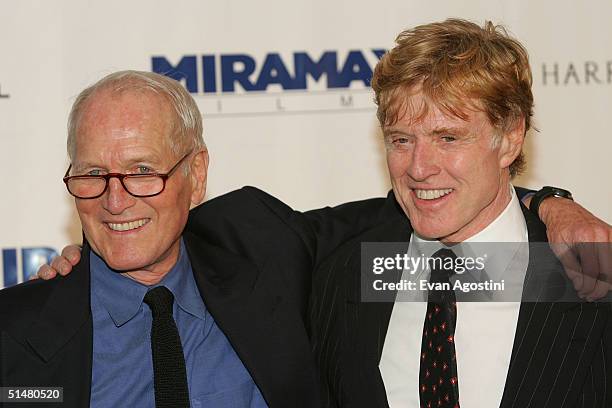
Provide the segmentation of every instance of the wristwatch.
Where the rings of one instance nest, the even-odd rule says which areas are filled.
[[[569,199],[573,201],[573,198],[571,192],[557,187],[549,186],[545,186],[534,194],[530,203],[529,209],[531,212],[539,217],[539,207],[544,199],[551,197],[560,197]]]

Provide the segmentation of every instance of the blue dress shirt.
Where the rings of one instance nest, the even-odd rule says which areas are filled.
[[[92,252],[90,261],[91,275],[91,307],[93,322],[93,361],[92,370],[91,407],[154,407],[153,369],[150,340],[152,318],[150,309],[142,300],[150,288],[109,269],[102,259]],[[263,396],[226,337],[207,310],[195,282],[189,259],[181,240],[180,255],[176,264],[157,286],[166,286],[174,295],[173,315],[178,328],[185,357],[191,407],[256,408],[268,407]]]

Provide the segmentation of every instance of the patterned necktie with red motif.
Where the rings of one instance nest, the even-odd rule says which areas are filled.
[[[429,290],[427,310],[424,322],[422,340],[420,364],[419,385],[420,404],[422,408],[435,408],[440,407],[459,408],[459,395],[457,369],[454,336],[457,313],[455,292],[449,279],[454,272],[456,256],[450,249],[441,249],[430,258],[429,263],[431,272],[430,284],[435,284],[441,290]]]

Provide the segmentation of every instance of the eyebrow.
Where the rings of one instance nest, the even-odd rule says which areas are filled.
[[[72,170],[76,172],[80,172],[84,170],[85,169],[94,168],[98,168],[102,167],[89,162],[83,162],[81,163],[73,163],[71,164]]]
[[[384,138],[385,137],[387,137],[394,133],[401,133],[407,135],[413,135],[410,133],[408,133],[400,129],[394,127],[390,127],[388,128],[384,128],[382,129]]]
[[[124,166],[128,168],[136,164],[142,163],[150,165],[153,167],[161,167],[161,164],[159,163],[157,158],[146,158],[142,156],[138,157],[130,159],[125,162]],[[93,168],[98,168],[102,169],[107,170],[105,166],[102,166],[93,162],[84,162],[77,165],[72,164],[72,169],[77,172],[80,172],[86,169]]]
[[[465,128],[459,127],[438,127],[434,129],[429,133],[436,136],[446,134],[450,134],[460,136],[466,135],[469,132]],[[385,138],[390,136],[391,134],[398,133],[404,134],[408,136],[412,136],[413,134],[394,127],[388,128],[383,128],[383,135]]]
[[[466,129],[459,127],[439,127],[441,128],[436,128],[430,132],[434,135],[449,134],[461,136],[464,135],[468,133]]]

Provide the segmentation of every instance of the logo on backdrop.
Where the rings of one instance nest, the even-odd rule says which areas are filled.
[[[50,262],[52,258],[58,254],[56,250],[46,247],[26,247],[22,248],[2,248],[1,254],[2,256],[2,284],[0,287],[9,287],[24,281],[27,281],[30,277],[35,275],[38,269],[42,264]]]
[[[5,92],[3,92],[2,83],[0,83],[0,99],[7,99],[11,96]]]
[[[552,62],[542,63],[541,70],[541,82],[544,86],[597,85],[612,84],[612,60],[604,61],[595,61],[591,60],[582,62]]]
[[[163,74],[182,82],[190,93],[197,97],[202,113],[207,116],[239,116],[339,111],[374,110],[370,85],[373,69],[386,50],[382,49],[365,49],[344,51],[327,51],[316,54],[300,51],[292,54],[268,53],[262,57],[246,54],[186,55],[176,58],[165,56],[152,56],[152,72]]]

